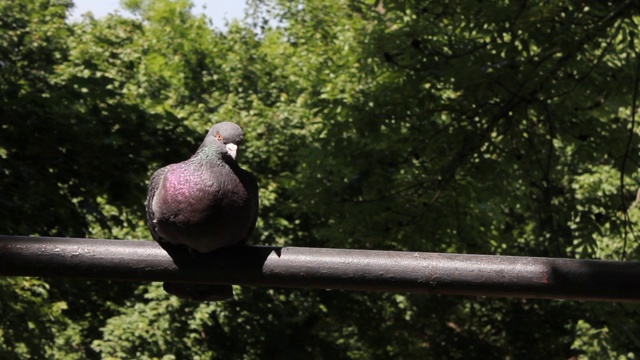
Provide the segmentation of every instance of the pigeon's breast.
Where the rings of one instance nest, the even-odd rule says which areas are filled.
[[[153,201],[153,207],[155,218],[153,222],[159,237],[168,242],[186,245],[201,252],[208,252],[220,247],[236,244],[244,240],[255,223],[254,209],[244,185],[232,169],[220,167],[206,171],[193,171],[178,164],[167,171]]]
[[[158,214],[162,218],[177,223],[192,224],[197,223],[206,219],[214,209],[219,202],[218,196],[220,192],[220,188],[222,184],[218,183],[213,176],[205,171],[201,172],[187,171],[181,171],[181,167],[175,167],[170,170],[164,178],[160,189],[163,199],[162,214]]]

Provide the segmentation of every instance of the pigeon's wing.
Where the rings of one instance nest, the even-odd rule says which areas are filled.
[[[156,171],[152,176],[149,185],[148,190],[148,194],[146,202],[147,224],[153,237],[156,241],[160,241],[156,228],[154,221],[155,219],[155,215],[153,209],[153,202],[157,191],[160,185],[162,180],[172,165],[168,165]]]
[[[249,172],[243,169],[242,170],[242,178],[241,180],[245,187],[249,195],[250,201],[251,211],[250,213],[251,221],[244,238],[245,243],[254,230],[255,229],[258,215],[259,205],[259,188],[256,180],[254,176]]]

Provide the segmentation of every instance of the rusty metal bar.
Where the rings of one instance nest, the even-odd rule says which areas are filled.
[[[411,293],[582,300],[640,302],[640,263],[632,262],[478,255],[312,248],[251,246],[221,249],[208,254],[193,254],[188,266],[177,267],[165,251],[156,242],[146,241],[29,237],[0,236],[0,276],[28,276],[106,279],[136,281],[162,281],[228,284],[273,287],[333,289]]]

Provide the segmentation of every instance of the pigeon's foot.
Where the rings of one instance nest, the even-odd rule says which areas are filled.
[[[231,285],[194,284],[190,283],[171,283],[165,282],[163,285],[163,289],[168,293],[184,299],[199,301],[225,301],[233,298],[233,290]]]

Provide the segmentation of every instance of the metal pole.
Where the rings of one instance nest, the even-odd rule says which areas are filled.
[[[311,248],[250,246],[221,249],[208,254],[188,254],[194,258],[180,269],[156,242],[145,241],[0,236],[0,276],[29,276],[107,279],[137,281],[162,281],[228,284],[275,287],[333,289],[414,293],[604,301],[640,302],[640,262],[631,262],[502,256]]]

